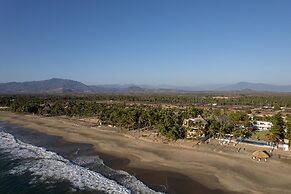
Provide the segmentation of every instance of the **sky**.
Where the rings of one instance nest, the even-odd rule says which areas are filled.
[[[42,80],[49,79],[55,77],[76,80],[88,84],[135,84],[189,86],[208,84],[234,83],[244,81],[285,85],[291,84],[291,0],[285,0],[116,0],[0,0],[0,82]]]

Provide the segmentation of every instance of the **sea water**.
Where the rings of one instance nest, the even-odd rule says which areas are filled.
[[[116,193],[125,194],[129,193],[146,194],[158,193],[148,187],[136,178],[124,171],[114,170],[105,165],[101,159],[97,156],[82,156],[76,157],[70,160],[52,151],[50,151],[45,148],[21,141],[2,127],[0,130],[0,193],[16,193],[21,194],[27,193],[31,194],[36,193],[100,193]]]

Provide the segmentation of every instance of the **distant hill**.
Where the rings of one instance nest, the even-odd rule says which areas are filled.
[[[183,92],[206,91],[247,91],[270,92],[291,92],[291,86],[279,86],[267,84],[259,83],[240,82],[236,84],[228,85],[208,85],[197,87],[171,87],[169,86],[165,88],[149,86],[139,86],[127,84],[128,85],[97,85],[89,86],[77,81],[65,79],[53,78],[52,79],[39,81],[19,82],[0,83],[0,94],[19,94],[60,93],[179,93]]]
[[[220,88],[216,90],[223,91],[248,91],[273,92],[291,92],[291,85],[275,85],[260,83],[241,82],[234,84],[225,86],[221,88]]]
[[[52,79],[39,81],[18,82],[0,83],[0,93],[5,94],[29,94],[52,93],[106,93],[127,92],[145,92],[148,90],[141,87],[133,85],[105,85],[89,86],[77,81],[65,79],[53,78]]]
[[[96,85],[94,86],[90,86],[91,92],[94,93],[109,93],[126,92],[142,92],[151,91],[149,90],[138,86],[132,85]]]
[[[24,93],[80,93],[89,92],[92,90],[88,86],[80,82],[65,79],[52,78],[52,79],[39,81],[19,82],[0,83],[0,93],[11,93],[15,94]]]

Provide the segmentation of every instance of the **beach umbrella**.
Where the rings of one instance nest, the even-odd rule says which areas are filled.
[[[267,151],[258,150],[254,152],[253,152],[252,156],[253,154],[253,159],[254,159],[258,158],[259,162],[262,158],[263,159],[266,161],[270,156]]]

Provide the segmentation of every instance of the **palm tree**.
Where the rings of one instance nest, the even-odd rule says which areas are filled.
[[[243,130],[241,129],[236,129],[233,133],[234,137],[237,138],[243,136]]]
[[[225,124],[221,124],[219,127],[218,131],[218,135],[219,137],[223,137],[224,136],[226,132],[225,133],[226,129],[226,125]]]
[[[218,131],[220,127],[220,123],[219,123],[214,120],[214,121],[211,122],[208,128],[208,132],[212,135],[211,136],[215,137],[218,132]]]
[[[268,132],[267,137],[268,135],[268,138],[271,142],[278,143],[280,139],[280,135],[277,130],[278,129],[276,129],[272,127],[272,129]]]
[[[289,117],[286,125],[286,129],[285,138],[289,140],[289,147],[291,144],[291,117]]]

